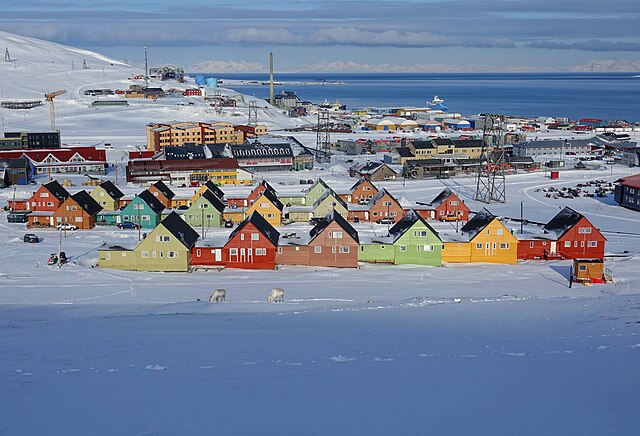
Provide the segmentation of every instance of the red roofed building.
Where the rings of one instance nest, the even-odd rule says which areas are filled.
[[[38,149],[4,150],[0,151],[0,159],[26,158],[33,165],[36,174],[69,173],[79,173],[104,174],[107,163],[106,160],[106,151],[92,146],[80,146],[78,147],[68,147],[57,149]]]
[[[616,185],[614,199],[620,206],[633,210],[640,211],[640,174],[630,176],[621,178],[616,181]]]

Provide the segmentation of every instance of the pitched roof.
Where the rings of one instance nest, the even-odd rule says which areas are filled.
[[[117,200],[123,197],[124,195],[111,181],[107,180],[100,184],[99,186],[103,188],[109,195],[113,199]]]
[[[67,190],[63,187],[62,187],[57,181],[53,180],[43,185],[47,190],[59,200],[62,201],[69,197],[70,195]]]
[[[444,190],[439,193],[437,197],[429,204],[435,207],[437,207],[443,203],[449,196],[453,194],[453,193],[449,188],[445,188]]]
[[[375,204],[383,198],[385,194],[389,195],[390,198],[394,201],[399,204],[398,200],[388,191],[387,192],[386,188],[382,188],[372,197],[368,204],[373,205]]]
[[[102,210],[102,207],[96,202],[94,198],[89,195],[86,191],[82,190],[71,196],[71,197],[87,214],[91,216],[95,215]]]
[[[160,180],[155,183],[152,186],[156,187],[167,199],[172,199],[175,195],[175,193]]]
[[[568,207],[564,207],[561,211],[552,218],[542,229],[546,232],[551,233],[556,235],[558,239],[560,238],[583,218],[584,216],[576,211]]]
[[[334,208],[331,213],[330,213],[317,223],[314,227],[310,232],[310,242],[312,241],[321,233],[334,221],[347,233],[357,242],[359,241],[358,233]]]
[[[350,188],[350,192],[352,192],[352,193],[361,185],[366,182],[369,182],[370,186],[371,184],[375,190],[378,191],[378,188],[369,180],[363,177],[362,177]]]
[[[621,178],[614,182],[624,186],[640,189],[640,174],[635,174],[637,175],[633,175]]]
[[[262,180],[260,184],[261,185],[265,187],[265,189],[269,191],[277,197],[276,191],[275,190],[266,180]]]
[[[435,148],[431,142],[432,141],[420,140],[415,140],[410,143],[417,149],[433,149]]]
[[[261,195],[264,196],[271,202],[281,211],[282,211],[284,207],[283,203],[279,200],[275,193],[267,188],[263,191]],[[261,197],[258,197],[257,201]]]
[[[223,213],[224,210],[226,206],[225,205],[213,192],[207,189],[203,191],[201,196],[204,197],[207,201],[213,205],[213,207],[221,213]]]
[[[194,245],[199,237],[199,234],[176,213],[173,210],[167,217],[162,220],[161,224],[188,249],[191,249]]]
[[[250,216],[246,219],[233,231],[229,237],[229,240],[233,239],[248,223],[252,223],[265,237],[267,237],[274,246],[278,246],[278,240],[280,235],[278,231],[263,217],[257,211],[253,211]]]
[[[326,188],[324,189],[331,190],[330,186],[326,184],[327,183],[323,181],[322,178],[318,178],[314,184],[306,190],[309,192],[318,185],[321,185]]]
[[[393,238],[394,243],[396,241],[418,222],[420,222],[425,226],[440,240],[438,233],[414,210],[412,209],[395,224],[390,228],[389,233]]]
[[[473,239],[479,233],[497,217],[492,214],[485,208],[484,208],[473,216],[460,230],[461,233],[465,233],[469,235],[469,240]]]
[[[313,203],[314,208],[319,205],[323,201],[330,196],[335,199],[337,203],[338,203],[346,209],[344,210],[348,210],[348,206],[344,200],[330,188],[328,190],[323,193],[323,195],[318,198],[314,204]]]
[[[145,190],[139,194],[138,193],[138,197],[150,206],[152,210],[156,213],[160,213],[164,209],[164,205],[148,190]]]
[[[221,200],[223,199],[225,194],[224,193],[213,181],[209,180],[203,185],[206,186],[208,190],[212,191],[214,195],[215,195]]]

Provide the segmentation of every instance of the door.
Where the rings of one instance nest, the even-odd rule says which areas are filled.
[[[252,255],[253,251],[252,248],[248,248],[250,249],[247,249],[247,261],[248,263],[252,263]]]
[[[246,250],[245,248],[241,248],[240,251],[240,262],[245,262],[246,260]]]
[[[215,249],[215,261],[217,262],[221,262],[222,258],[222,256],[221,249]]]
[[[551,243],[550,241],[550,253],[556,253],[556,241],[552,241]]]
[[[494,242],[492,245],[492,249],[491,254],[493,257],[496,253],[497,243]]]
[[[490,243],[486,243],[485,246],[485,255],[488,256],[490,255]]]

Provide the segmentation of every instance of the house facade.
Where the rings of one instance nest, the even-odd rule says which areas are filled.
[[[262,215],[254,211],[250,215],[247,219],[240,224],[231,234],[228,241],[223,248],[224,252],[225,264],[226,268],[260,269],[275,269],[277,247],[280,234]]]
[[[102,209],[100,205],[85,191],[81,191],[66,198],[59,207],[53,214],[51,218],[52,226],[64,223],[75,225],[80,229],[90,229],[95,226],[97,215]]]
[[[225,206],[222,201],[209,190],[204,190],[200,196],[196,199],[182,215],[182,218],[192,227],[197,229],[202,227],[206,228],[219,227],[222,225],[222,218]]]
[[[110,181],[105,181],[93,189],[90,194],[93,199],[100,205],[103,210],[110,211],[115,211],[120,209],[120,199],[125,195]]]
[[[149,190],[145,190],[137,196],[120,211],[117,222],[125,222],[129,221],[139,224],[141,228],[150,229],[155,228],[161,220],[161,213],[164,207],[160,202]]]

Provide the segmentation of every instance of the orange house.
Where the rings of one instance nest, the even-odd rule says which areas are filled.
[[[359,221],[372,222],[385,221],[390,218],[394,223],[400,220],[404,216],[405,211],[396,199],[383,187],[367,204],[365,208],[357,207],[361,205],[354,205],[354,207],[349,209],[349,219],[353,221]]]
[[[57,225],[61,223],[68,223],[76,226],[80,229],[89,229],[94,228],[97,214],[103,209],[87,192],[83,190],[67,198],[53,214],[51,218],[51,225]]]
[[[379,191],[377,187],[369,180],[362,177],[359,181],[350,188],[350,192],[347,194],[340,194],[340,196],[345,202],[355,204],[365,204],[369,202]]]
[[[35,211],[52,212],[56,211],[64,200],[70,195],[65,188],[62,186],[55,180],[42,185],[29,199],[26,206],[27,210]]]
[[[431,203],[431,205],[434,209],[430,218],[441,221],[456,221],[467,222],[469,219],[469,209],[459,197],[448,188],[445,188]]]
[[[148,189],[163,205],[166,208],[172,208],[172,200],[175,196],[175,193],[170,189],[162,181],[158,181],[148,188]]]

